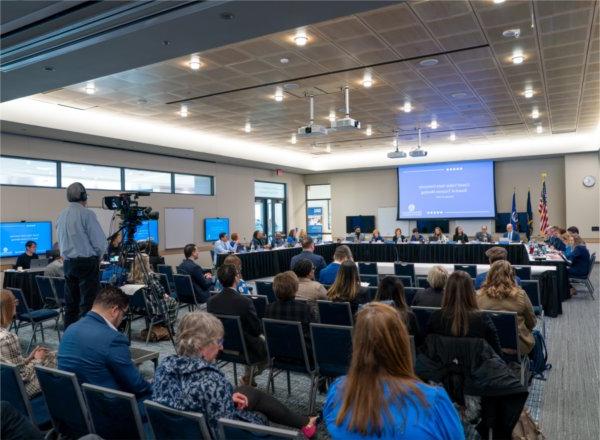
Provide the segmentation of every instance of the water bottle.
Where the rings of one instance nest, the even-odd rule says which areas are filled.
[[[255,251],[254,241],[253,243],[252,241],[250,251],[253,252]]]
[[[534,252],[534,241],[531,239],[530,238],[529,245],[529,254],[533,254]]]

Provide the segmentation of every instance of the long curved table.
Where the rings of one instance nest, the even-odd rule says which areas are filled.
[[[553,317],[562,313],[561,302],[569,297],[569,288],[565,262],[561,260],[541,261],[530,260],[526,247],[521,244],[494,244],[488,243],[450,244],[391,244],[385,243],[377,244],[359,243],[345,244],[350,247],[355,261],[374,262],[392,262],[397,261],[419,263],[461,264],[487,264],[488,260],[485,254],[486,250],[494,246],[504,247],[508,253],[508,261],[514,265],[556,265],[556,270],[543,272],[539,277],[542,301],[546,315]],[[293,256],[301,252],[301,248],[297,247],[235,254],[242,260],[242,274],[245,280],[251,280],[269,277],[290,269],[290,261]],[[327,263],[331,263],[336,247],[341,244],[325,244],[316,246],[315,253],[323,256]],[[217,255],[217,266],[220,266],[227,254]]]

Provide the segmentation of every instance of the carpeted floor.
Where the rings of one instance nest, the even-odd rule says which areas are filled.
[[[599,414],[600,382],[598,337],[600,300],[593,301],[586,293],[581,292],[578,296],[563,304],[563,315],[557,318],[546,318],[546,336],[550,362],[553,366],[552,370],[546,374],[547,380],[533,380],[527,405],[533,417],[541,423],[542,429],[548,440],[560,439],[594,440],[600,437]],[[303,414],[307,414],[309,383],[308,378],[292,373],[291,387],[292,391],[288,396],[285,373],[275,379],[275,395],[287,405]],[[174,353],[174,349],[170,341],[146,344],[139,338],[139,334],[144,325],[142,320],[134,321],[132,346],[158,351],[161,359]],[[46,327],[46,345],[57,350],[58,342],[56,332],[49,323]],[[139,368],[148,379],[153,378],[153,363],[147,362]],[[592,275],[596,291],[596,297],[600,296],[599,282],[600,270],[597,264]],[[31,334],[29,329],[23,328],[19,333],[24,350]],[[267,371],[256,379],[259,388],[266,389]],[[233,383],[233,367],[227,366],[222,368]],[[321,408],[325,396],[320,393],[317,397],[317,411]],[[330,437],[321,425],[318,438],[325,439]],[[188,312],[186,309],[181,309],[179,317]]]

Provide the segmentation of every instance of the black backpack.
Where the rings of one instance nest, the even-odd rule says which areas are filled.
[[[545,380],[544,372],[551,369],[552,365],[548,363],[548,355],[545,340],[542,334],[537,329],[532,332],[535,341],[535,345],[529,355],[530,361],[530,368],[531,378],[537,378],[535,379]]]

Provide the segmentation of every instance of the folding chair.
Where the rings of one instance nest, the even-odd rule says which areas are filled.
[[[334,378],[346,374],[350,364],[352,353],[352,327],[323,324],[311,323],[310,328],[313,354],[315,361],[315,365],[318,375],[322,377]]]
[[[359,262],[358,265],[359,274],[362,275],[376,275],[378,274],[378,270],[377,263],[375,262]]]
[[[181,411],[148,400],[143,402],[154,440],[170,440],[174,439],[183,440],[212,440],[205,418],[202,414],[193,412]]]
[[[65,300],[65,295],[66,283],[65,278],[62,278],[50,277],[56,296],[60,302],[60,306],[64,308]]]
[[[87,407],[84,400],[75,374],[59,370],[41,366],[34,367],[43,393],[54,428],[61,436],[73,438],[78,438],[93,432]]]
[[[430,285],[428,281],[426,276],[417,276],[416,279],[416,287],[425,289],[430,287]]]
[[[400,276],[408,276],[415,280],[415,285],[416,283],[415,271],[414,264],[412,263],[403,263],[398,262],[394,263],[394,274]]]
[[[412,287],[413,285],[413,277],[406,275],[395,275],[383,274],[379,274],[379,282],[381,282],[383,278],[390,277],[396,278],[402,282],[403,286],[408,287]]]
[[[440,310],[440,308],[434,307],[415,306],[411,308],[417,319],[421,331],[424,335],[427,330],[429,321],[431,316],[435,311]]]
[[[173,275],[175,284],[175,288],[177,297],[177,301],[181,304],[188,304],[188,310],[192,311],[199,305],[197,301],[192,282],[190,275],[177,274]]]
[[[545,319],[543,307],[541,303],[541,298],[539,284],[539,280],[533,280],[521,279],[521,287],[527,295],[533,307],[534,312],[536,316],[542,321],[542,333],[545,339],[546,332],[545,327]]]
[[[145,439],[146,437],[141,417],[136,399],[134,394],[128,393],[85,383],[82,386],[83,394],[88,407],[92,425],[95,433],[101,437],[107,439]]]
[[[176,295],[174,295],[174,289],[172,289],[171,285],[168,280],[167,276],[163,273],[158,273],[159,282],[167,294],[172,297],[176,297]]]
[[[257,294],[258,295],[266,296],[270,304],[271,303],[276,302],[277,299],[274,293],[272,285],[273,283],[272,282],[260,281],[256,281],[255,284],[256,284]]]
[[[218,422],[220,438],[224,439],[247,440],[265,439],[272,440],[304,439],[304,435],[299,431],[249,423],[230,419],[220,418]]]
[[[353,326],[353,317],[350,305],[348,302],[335,302],[322,300],[318,300],[317,303],[321,323],[325,324],[347,326]]]
[[[371,287],[376,287],[378,286],[378,282],[379,280],[377,275],[362,275],[361,273],[360,277],[360,281],[362,282],[366,282]]]
[[[266,312],[267,305],[269,304],[268,298],[266,296],[262,295],[249,295],[248,297],[253,301],[256,311],[258,318],[261,319],[265,316]]]
[[[262,321],[265,335],[269,365],[269,375],[267,385],[267,389],[271,386],[274,393],[274,379],[281,372],[285,371],[287,376],[288,394],[291,394],[290,372],[298,373],[308,375],[310,379],[309,404],[308,413],[312,414],[313,412],[317,388],[317,376],[316,369],[311,367],[308,356],[302,329],[301,323],[297,322],[269,319],[265,317]]]
[[[455,264],[454,267],[454,271],[463,271],[469,274],[471,278],[476,278],[477,274],[477,266],[475,265],[467,265]]]
[[[515,275],[518,277],[522,280],[531,280],[531,267],[529,266],[513,266],[514,272],[515,270]]]
[[[157,269],[158,273],[163,274],[166,276],[169,283],[172,289],[175,287],[175,283],[173,270],[171,266],[169,265],[161,264],[157,264]]]
[[[406,302],[408,306],[411,306],[415,297],[418,292],[423,290],[425,289],[413,287],[406,287],[404,288],[405,298]]]
[[[588,273],[586,277],[569,277],[569,281],[575,289],[577,285],[581,285],[585,287],[587,291],[593,299],[595,299],[594,294],[594,287],[590,280],[590,277],[592,272],[596,257],[596,253],[593,253],[590,258],[589,264],[589,268]]]
[[[376,286],[371,286],[367,287],[369,302],[374,301],[376,297],[378,289],[378,287]]]
[[[50,278],[45,276],[37,275],[35,278],[38,289],[42,303],[44,308],[49,309],[55,309],[60,307],[60,303],[56,295]]]

